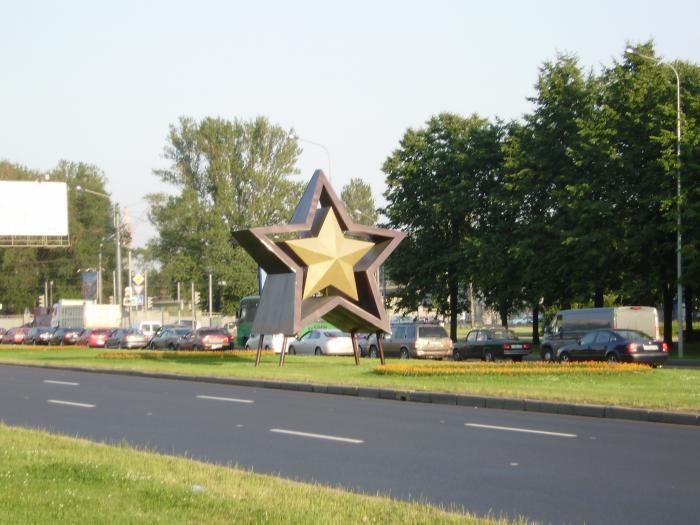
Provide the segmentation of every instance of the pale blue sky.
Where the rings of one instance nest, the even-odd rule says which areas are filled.
[[[162,154],[169,125],[181,115],[251,118],[261,114],[286,128],[293,127],[300,137],[324,144],[331,153],[331,180],[338,191],[352,177],[361,177],[372,184],[378,204],[385,186],[381,166],[408,127],[419,127],[434,114],[444,111],[512,119],[528,111],[539,64],[556,56],[557,51],[575,53],[586,68],[597,68],[621,56],[627,41],[638,42],[653,38],[662,57],[700,62],[700,3],[689,1],[583,2],[351,1],[242,2],[234,1],[117,1],[0,1],[0,157],[39,170],[53,168],[60,159],[90,162],[103,169],[108,179],[108,189],[131,213],[137,245],[152,235],[140,195],[164,189],[150,170],[166,165]],[[324,149],[304,142],[298,166],[305,181],[317,167],[328,169]]]

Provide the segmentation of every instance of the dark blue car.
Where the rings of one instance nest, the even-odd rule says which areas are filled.
[[[661,366],[668,360],[668,345],[664,342],[656,340],[640,331],[623,329],[614,330],[606,329],[599,329],[587,333],[579,339],[577,343],[564,346],[557,351],[557,360],[560,362],[596,360],[600,361],[642,363],[657,367]]]

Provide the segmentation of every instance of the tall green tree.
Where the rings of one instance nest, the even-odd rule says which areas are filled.
[[[477,273],[475,262],[478,251],[478,235],[485,219],[489,201],[488,192],[496,181],[501,165],[500,127],[476,115],[464,118],[454,114],[444,113],[429,119],[425,128],[406,130],[398,148],[384,163],[383,170],[387,176],[386,205],[384,211],[390,226],[404,230],[408,235],[388,262],[389,275],[393,281],[401,284],[398,299],[399,308],[412,310],[430,297],[438,312],[450,314],[450,335],[455,340],[458,314],[467,308],[465,295],[460,293]]]
[[[201,292],[205,291],[207,273],[213,273],[217,282],[226,282],[225,286],[216,286],[214,300],[227,312],[235,311],[241,297],[257,291],[256,264],[231,238],[231,231],[287,221],[302,192],[302,185],[290,179],[296,174],[295,165],[300,149],[291,133],[261,117],[249,121],[206,118],[200,121],[184,117],[171,127],[164,156],[172,163],[169,168],[153,172],[164,182],[174,187],[175,195],[161,193],[149,195],[150,218],[160,235],[150,245],[153,254],[162,264],[163,279],[170,279],[172,291],[178,282],[194,282]],[[204,300],[207,293],[200,293]]]
[[[342,188],[340,196],[354,222],[367,225],[376,225],[378,216],[370,185],[360,178],[352,178],[349,183]]]

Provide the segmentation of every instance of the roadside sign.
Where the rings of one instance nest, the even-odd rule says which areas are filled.
[[[138,285],[136,286],[141,285],[144,283],[145,279],[141,274],[137,274],[132,277],[133,284]]]

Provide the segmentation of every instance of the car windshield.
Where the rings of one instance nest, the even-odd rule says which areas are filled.
[[[175,334],[179,336],[183,336],[188,334],[192,331],[190,329],[180,328],[174,330]]]
[[[626,340],[631,341],[648,341],[654,339],[646,334],[640,331],[634,330],[617,330],[615,333],[620,337]]]
[[[110,329],[97,329],[92,331],[92,334],[99,335],[109,334],[113,331]]]
[[[337,330],[335,331],[325,331],[324,334],[327,337],[346,337],[350,335],[348,334]]]
[[[492,338],[495,339],[517,339],[517,336],[513,331],[509,330],[496,330],[492,331]]]
[[[444,338],[448,337],[446,332],[444,328],[440,326],[424,326],[419,328],[419,338],[429,338],[431,337],[436,338]]]

